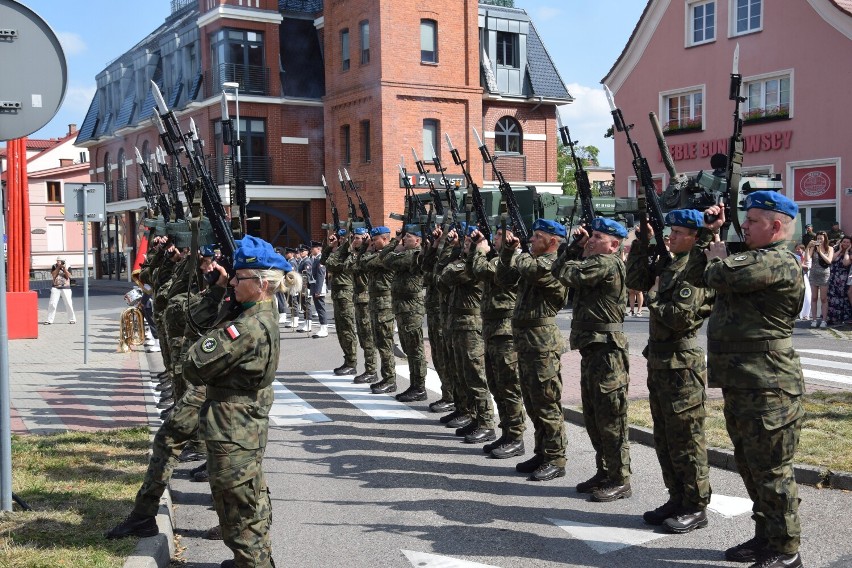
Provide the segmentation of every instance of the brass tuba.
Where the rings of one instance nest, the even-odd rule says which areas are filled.
[[[120,317],[120,332],[119,344],[116,352],[126,353],[131,351],[131,346],[138,346],[143,344],[145,340],[144,318],[141,309],[137,307],[129,307],[123,311]]]

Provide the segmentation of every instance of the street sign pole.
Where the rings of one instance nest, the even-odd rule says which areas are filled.
[[[94,189],[90,189],[85,185],[79,190],[84,192],[82,203],[83,237],[84,253],[83,263],[84,265],[84,307],[83,321],[84,341],[84,350],[83,359],[84,365],[88,363],[88,324],[89,306],[88,302],[89,298],[88,279],[88,256],[89,252],[88,239],[88,224],[87,205],[88,197],[85,193],[94,192]]]
[[[10,376],[9,371],[9,348],[6,297],[6,284],[5,252],[4,257],[0,263],[0,511],[11,511],[13,506],[12,493],[11,462]],[[5,235],[5,221],[4,204],[0,200],[0,235]]]

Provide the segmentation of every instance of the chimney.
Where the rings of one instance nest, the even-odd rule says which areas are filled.
[[[77,130],[77,125],[73,123],[72,123],[68,125],[68,135],[76,134]]]
[[[67,167],[73,165],[73,159],[61,158],[60,159],[60,167]]]

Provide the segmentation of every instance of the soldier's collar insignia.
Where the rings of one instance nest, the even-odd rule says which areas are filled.
[[[690,297],[692,293],[691,289],[689,288],[682,288],[679,294],[681,298],[686,299]]]
[[[742,254],[733,258],[734,261],[742,261],[747,259],[748,257],[748,255]]]
[[[206,353],[210,353],[214,351],[217,346],[217,342],[215,338],[209,337],[204,339],[201,345],[201,350]]]

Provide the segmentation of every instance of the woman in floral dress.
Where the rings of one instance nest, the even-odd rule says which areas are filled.
[[[845,323],[852,322],[852,307],[848,295],[849,286],[847,283],[852,263],[852,237],[846,235],[840,241],[831,264],[828,291],[828,325],[840,325]]]

